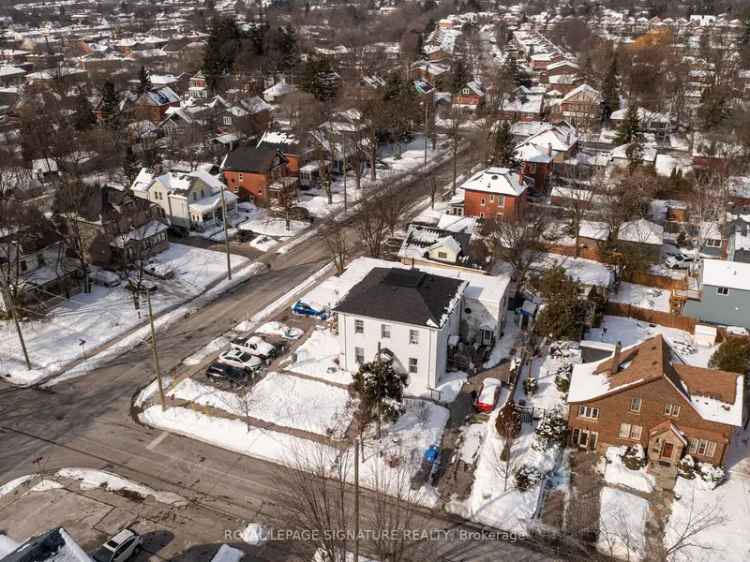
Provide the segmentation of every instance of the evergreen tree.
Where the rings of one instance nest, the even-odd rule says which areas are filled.
[[[132,147],[129,143],[125,150],[125,154],[123,160],[123,172],[131,185],[135,180],[140,170],[140,166]]]
[[[205,49],[202,69],[206,78],[206,82],[210,90],[215,92],[219,83],[225,74],[231,70],[240,47],[241,35],[235,21],[228,18],[214,18]]]
[[[324,102],[332,100],[337,95],[339,84],[339,79],[333,68],[332,62],[330,58],[321,56],[312,56],[303,64],[300,79],[300,88],[304,91],[312,95],[317,99]]]
[[[639,143],[641,138],[640,120],[638,113],[638,105],[631,99],[624,119],[618,128],[615,140],[615,144],[620,145],[632,143]]]
[[[96,124],[96,116],[92,106],[87,97],[84,93],[79,93],[76,99],[76,107],[74,119],[74,128],[79,131],[84,131],[89,129]]]
[[[603,122],[607,122],[613,112],[617,111],[620,107],[617,77],[617,60],[614,54],[602,83],[602,118]]]
[[[152,86],[149,73],[142,64],[139,71],[139,88],[138,93],[141,94],[151,90]]]
[[[501,71],[504,76],[513,81],[516,86],[521,86],[527,81],[527,77],[518,64],[514,55],[509,52],[506,57]]]
[[[110,126],[115,126],[119,113],[119,98],[116,92],[113,82],[106,80],[103,85],[102,91],[101,112],[103,121]]]
[[[391,361],[377,359],[371,362],[363,364],[353,378],[354,388],[359,394],[362,400],[365,411],[376,419],[379,436],[382,421],[396,420],[402,409],[401,405],[403,401],[403,392],[408,378],[406,374],[396,372]]]
[[[458,94],[466,85],[470,80],[469,72],[463,59],[459,58],[455,62],[453,66],[450,84],[450,89],[453,94]]]
[[[537,317],[535,329],[540,336],[558,340],[579,340],[583,332],[587,309],[586,303],[578,297],[578,284],[560,267],[556,267],[545,272],[541,278],[534,283],[535,287],[544,299],[545,305]]]
[[[497,128],[495,135],[495,140],[492,164],[509,168],[514,166],[516,162],[515,157],[516,146],[511,133],[511,125],[509,121],[502,121]]]
[[[418,60],[424,58],[424,53],[423,38],[421,33],[418,33],[417,36],[415,51],[415,55]]]
[[[710,359],[709,366],[721,370],[746,374],[750,368],[750,343],[746,338],[738,337],[730,337],[725,339]]]
[[[292,26],[281,26],[274,35],[273,46],[278,58],[276,65],[276,69],[280,72],[287,72],[294,69],[299,64],[299,47],[296,32]]]

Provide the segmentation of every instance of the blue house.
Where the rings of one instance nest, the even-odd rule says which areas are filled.
[[[716,324],[743,327],[750,330],[750,263],[733,262],[714,259],[704,259],[702,264],[699,294],[697,298],[690,298],[686,303],[683,311],[685,315],[697,318],[701,321]]]

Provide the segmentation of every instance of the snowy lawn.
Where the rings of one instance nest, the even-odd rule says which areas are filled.
[[[11,322],[0,322],[0,374],[13,384],[32,384],[62,370],[71,362],[91,354],[102,345],[114,340],[140,325],[145,324],[147,316],[145,303],[141,303],[140,311],[135,310],[132,295],[124,286],[109,288],[93,285],[91,294],[79,293],[56,307],[43,319],[23,322],[23,330],[33,367],[31,371],[26,370],[17,336]],[[226,276],[226,259],[223,253],[173,243],[167,250],[156,257],[157,261],[171,267],[175,272],[175,278],[170,280],[154,280],[159,288],[151,298],[155,314],[174,309],[202,293]],[[233,267],[245,267],[251,264],[245,257],[232,256]]]
[[[603,475],[606,482],[611,485],[619,485],[631,488],[645,493],[649,493],[654,490],[655,481],[653,476],[647,473],[645,467],[638,470],[632,470],[623,464],[621,456],[624,452],[626,447],[608,447],[604,457],[601,458],[598,468]]]
[[[564,394],[558,390],[555,380],[556,374],[567,366],[571,366],[582,361],[577,349],[571,349],[569,357],[553,357],[549,355],[542,357],[533,357],[529,367],[522,370],[515,392],[515,399],[518,404],[523,399],[525,406],[547,410],[559,409],[564,412],[566,408]],[[529,378],[535,380],[537,385],[536,390],[530,395],[524,391],[524,382]]]
[[[188,378],[181,382],[170,391],[169,395],[176,398],[219,409],[239,417],[250,417],[269,422],[279,426],[298,429],[322,435],[343,435],[351,422],[352,414],[349,394],[346,390],[323,383],[279,373],[270,373],[248,391],[239,393],[220,390]]]
[[[583,285],[589,286],[608,287],[614,276],[613,272],[606,266],[599,262],[582,258],[577,258],[557,255],[548,253],[543,255],[538,261],[533,264],[533,268],[543,271],[549,269],[556,267],[562,267],[570,277]]]
[[[506,322],[503,337],[497,340],[487,360],[483,365],[486,370],[496,366],[511,355],[511,351],[518,337],[520,331],[515,314],[511,312],[506,312]]]
[[[280,237],[282,238],[295,236],[309,226],[307,222],[295,220],[290,220],[288,229],[285,218],[268,217],[258,219],[250,220],[239,225],[239,229],[253,232],[261,236],[274,237]]]
[[[672,504],[670,517],[666,527],[664,544],[667,549],[674,547],[687,530],[696,527],[695,520],[713,523],[704,530],[688,539],[690,545],[676,552],[674,558],[674,562],[711,562],[718,560],[725,562],[742,562],[750,559],[750,536],[747,532],[746,524],[750,519],[750,481],[744,474],[730,474],[729,479],[714,490],[709,490],[700,477],[693,480],[678,478],[674,492],[676,497]]]
[[[460,392],[468,377],[466,373],[462,371],[448,372],[443,376],[436,388],[439,392],[439,401],[442,403],[450,403],[454,401]]]
[[[616,303],[627,304],[640,308],[664,312],[670,312],[670,291],[658,288],[622,282],[617,293],[610,295],[609,300]]]
[[[620,341],[623,347],[633,345],[661,333],[672,349],[688,364],[701,367],[707,367],[711,356],[718,346],[710,347],[702,347],[695,345],[691,333],[682,330],[656,325],[651,326],[646,322],[626,317],[604,315],[601,327],[592,329],[587,332],[586,338],[592,340],[613,343]]]
[[[151,406],[141,413],[140,420],[148,425],[196,439],[243,454],[282,464],[309,466],[317,470],[322,459],[329,468],[344,456],[348,459],[347,478],[353,482],[352,449],[340,450],[326,445],[280,432],[257,428],[238,420],[213,417],[187,408],[175,407],[162,411],[160,406]],[[429,401],[405,400],[406,412],[394,423],[384,425],[380,440],[374,434],[374,428],[365,436],[360,468],[360,484],[366,487],[381,489],[392,495],[401,495],[428,506],[434,506],[438,500],[437,492],[426,482],[415,496],[409,489],[409,476],[418,469],[423,453],[430,445],[441,442],[443,432],[449,416],[448,410]]]
[[[295,352],[296,360],[285,366],[285,370],[296,373],[314,377],[336,383],[347,385],[352,383],[352,374],[345,370],[341,369],[337,363],[340,353],[338,338],[330,331],[321,326],[316,326],[311,335]]]
[[[643,560],[645,556],[645,529],[648,516],[649,505],[647,500],[624,491],[608,487],[604,487],[601,492],[600,501],[599,536],[597,543],[598,550],[607,555],[634,562]]]

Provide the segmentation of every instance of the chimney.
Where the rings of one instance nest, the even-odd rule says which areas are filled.
[[[612,363],[610,371],[612,375],[617,372],[619,368],[620,363],[620,359],[622,348],[621,341],[618,340],[615,347],[612,358]]]
[[[520,169],[518,172],[518,181],[519,185],[522,185],[523,183],[523,175]]]
[[[552,154],[552,143],[548,143],[548,156],[551,156]]]
[[[569,131],[566,135],[566,144],[570,145],[571,137],[571,135]]]

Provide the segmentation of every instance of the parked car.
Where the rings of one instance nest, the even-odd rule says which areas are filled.
[[[259,358],[245,351],[234,348],[219,355],[218,360],[222,363],[238,368],[243,369],[248,372],[252,373],[260,369],[264,362]]]
[[[497,396],[502,384],[500,380],[493,378],[488,378],[483,381],[481,389],[474,404],[476,409],[481,412],[491,412],[494,408],[497,400]]]
[[[129,528],[125,528],[106,541],[98,550],[94,552],[93,557],[96,562],[124,562],[140,551],[142,547],[143,540],[141,536]]]
[[[280,351],[279,347],[267,342],[261,336],[252,336],[248,337],[238,337],[231,342],[231,346],[236,349],[262,359],[270,359],[277,356]]]
[[[144,265],[144,272],[157,278],[162,279],[169,279],[173,278],[175,274],[173,269],[169,266],[158,262],[153,262],[148,264]]]
[[[299,300],[292,306],[292,313],[299,316],[303,316],[314,317],[322,319],[326,319],[328,316],[328,312],[323,307],[315,306]]]
[[[245,369],[236,367],[219,361],[215,361],[210,364],[206,371],[206,377],[212,381],[225,381],[235,385],[241,385],[246,384],[252,380],[251,376]]]
[[[100,269],[97,269],[92,271],[90,275],[90,279],[96,284],[101,285],[107,287],[113,287],[121,285],[121,280],[119,276],[113,272]]]
[[[694,260],[691,256],[687,256],[682,254],[674,254],[668,256],[665,260],[665,265],[671,269],[688,269]]]

